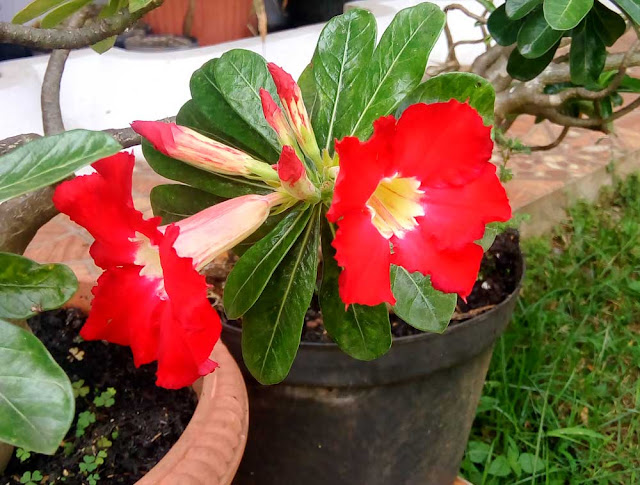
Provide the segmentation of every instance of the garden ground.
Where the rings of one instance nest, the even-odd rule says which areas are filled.
[[[461,472],[475,485],[560,484],[631,484],[640,482],[640,300],[640,179],[635,174],[612,188],[604,189],[597,204],[578,203],[569,210],[569,219],[549,236],[525,240],[523,244],[527,259],[527,276],[513,322],[497,345]]]

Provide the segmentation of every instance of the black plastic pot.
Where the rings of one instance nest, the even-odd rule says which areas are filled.
[[[233,484],[243,485],[451,485],[457,475],[482,389],[495,341],[505,329],[512,315],[520,285],[517,289],[503,302],[486,313],[449,327],[443,335],[424,334],[394,339],[392,347],[386,355],[376,361],[364,362],[350,358],[332,344],[302,343],[290,373],[283,383],[273,386],[261,386],[245,372],[250,401],[248,446]],[[241,332],[237,327],[225,326],[222,338],[237,361],[241,362]],[[523,273],[523,264],[516,270]]]

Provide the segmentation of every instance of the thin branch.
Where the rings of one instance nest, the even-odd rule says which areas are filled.
[[[39,49],[74,49],[86,47],[113,36],[120,34],[142,17],[145,13],[161,5],[164,0],[153,0],[150,4],[134,13],[124,10],[120,13],[100,20],[80,28],[74,29],[43,29],[4,22],[0,22],[0,42],[11,43]]]
[[[443,10],[444,10],[445,14],[452,10],[456,10],[460,11],[469,17],[476,20],[479,24],[486,24],[487,20],[484,16],[478,15],[472,12],[465,7],[459,4],[452,4],[445,6]]]
[[[541,151],[545,151],[550,150],[560,145],[561,142],[563,141],[571,127],[565,126],[562,131],[556,139],[551,143],[546,145],[538,146],[533,146],[529,147],[531,152]]]

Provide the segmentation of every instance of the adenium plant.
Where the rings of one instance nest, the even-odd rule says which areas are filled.
[[[136,364],[158,361],[157,385],[172,388],[186,386],[217,368],[209,356],[221,332],[221,320],[208,301],[206,280],[199,272],[217,256],[231,249],[242,255],[228,277],[224,291],[224,308],[228,319],[242,318],[244,360],[249,370],[264,385],[284,380],[296,355],[307,310],[316,292],[326,329],[343,351],[358,359],[369,360],[383,355],[391,345],[389,308],[418,329],[442,332],[450,319],[458,295],[464,298],[471,292],[480,267],[487,224],[510,219],[511,209],[491,158],[491,102],[487,102],[487,83],[473,76],[454,77],[449,90],[433,92],[421,84],[429,53],[444,26],[444,15],[436,5],[425,3],[399,12],[376,47],[376,19],[367,11],[356,9],[331,20],[321,34],[313,59],[297,83],[286,71],[250,51],[234,50],[206,63],[191,76],[191,98],[178,113],[176,124],[136,120],[131,127],[144,137],[143,152],[154,171],[183,185],[160,185],[150,193],[156,217],[146,220],[132,204],[131,185],[134,157],[124,152],[94,163],[95,173],[60,184],[53,199],[58,209],[89,230],[95,238],[90,254],[105,271],[94,290],[94,307],[81,336],[131,346]]]

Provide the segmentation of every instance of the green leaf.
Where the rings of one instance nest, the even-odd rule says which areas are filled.
[[[640,24],[640,1],[636,0],[617,0],[617,5],[628,14],[635,23],[636,24]]]
[[[589,12],[593,6],[595,0],[544,0],[543,9],[545,18],[548,23],[553,29],[562,31],[572,29],[578,25]]]
[[[60,264],[49,264],[41,265],[27,258],[9,253],[0,253],[0,318],[13,319],[24,319],[43,311],[58,308],[72,297],[78,287],[77,279],[74,274],[67,266]]]
[[[466,455],[470,459],[472,463],[482,464],[486,463],[488,457],[492,447],[488,444],[480,441],[470,441],[467,446]]]
[[[303,71],[298,80],[298,84],[301,90],[303,100],[309,116],[312,121],[314,121],[317,115],[318,105],[318,93],[316,87],[313,71],[313,66],[310,62]]]
[[[591,85],[596,84],[605,64],[607,54],[605,44],[595,31],[591,19],[587,18],[573,33],[569,60],[571,80],[575,85]]]
[[[275,151],[277,156],[281,150],[275,132],[267,122],[263,113],[259,90],[263,88],[270,92],[274,100],[278,100],[277,91],[264,59],[259,55],[250,51],[239,49],[235,49],[225,53],[213,66],[213,71],[215,75],[215,82],[227,103],[248,126],[262,137]],[[241,132],[233,136],[243,141],[246,135]],[[274,157],[267,160],[274,161]],[[196,96],[191,96],[197,101]]]
[[[288,215],[289,211],[286,211],[269,216],[265,222],[259,228],[240,243],[232,248],[233,252],[240,256],[241,256],[256,243],[272,231],[282,219]]]
[[[640,93],[640,79],[633,78],[627,75],[626,74],[618,90],[620,92],[625,92]]]
[[[505,456],[499,455],[492,461],[487,471],[488,475],[501,477],[505,477],[511,475],[511,468]]]
[[[592,20],[595,32],[598,34],[606,46],[612,46],[624,33],[626,29],[626,23],[623,17],[608,8],[599,2],[595,2],[594,8],[592,10],[590,16]]]
[[[72,0],[58,7],[49,13],[42,19],[41,26],[43,28],[54,28],[77,11],[93,0]]]
[[[133,13],[145,7],[150,4],[153,0],[129,0],[129,11]]]
[[[532,475],[544,470],[544,460],[540,457],[536,458],[534,454],[528,453],[523,453],[518,457],[518,462],[521,467],[523,472],[527,474]]]
[[[542,3],[542,0],[506,0],[506,14],[510,19],[514,20],[518,20],[524,17],[528,14],[539,5]]]
[[[319,228],[319,220],[320,211],[316,209],[310,222],[295,244],[269,280],[268,284],[257,301],[243,317],[242,348],[244,361],[251,374],[261,383],[266,385],[278,383],[286,377],[296,355],[300,340],[304,319],[312,298],[316,282],[320,233]]]
[[[24,23],[34,19],[60,5],[68,1],[69,0],[35,0],[17,13],[12,20],[12,23],[17,24],[24,24]]]
[[[114,35],[96,43],[90,46],[97,54],[102,54],[106,52],[114,46],[117,39],[117,35]]]
[[[393,265],[391,269],[391,284],[393,293],[396,299],[396,303],[393,309],[397,316],[413,327],[423,331],[441,333],[447,328],[456,305],[457,299],[456,294],[449,294],[443,293],[433,288],[429,276],[425,276],[418,272],[410,273],[404,268]]]
[[[502,5],[492,12],[487,21],[487,27],[491,35],[498,44],[504,46],[509,46],[515,43],[517,40],[518,33],[524,21],[522,20],[513,20],[507,16],[505,5]]]
[[[375,50],[370,64],[358,89],[360,95],[354,99],[356,110],[360,115],[351,129],[345,132],[365,140],[371,134],[373,121],[394,111],[402,100],[419,84],[424,75],[429,55],[445,24],[445,16],[438,6],[425,2],[399,12],[384,33],[379,44]]]
[[[176,222],[186,218],[223,201],[224,199],[208,192],[185,185],[175,184],[166,184],[153,187],[150,194],[150,200],[154,215],[162,218],[162,224],[168,224]]]
[[[240,258],[227,278],[224,294],[224,304],[225,312],[230,319],[238,318],[248,311],[261,295],[269,280],[309,222],[312,210],[305,208],[301,208],[292,211],[266,236],[256,243]]]
[[[455,99],[461,102],[468,102],[482,116],[485,125],[492,125],[494,118],[495,91],[492,86],[486,79],[471,73],[454,72],[437,75],[427,80],[410,93],[400,106],[396,113],[398,116],[409,106],[416,103],[428,103],[445,102],[451,99]]]
[[[153,170],[166,178],[180,182],[224,198],[231,198],[252,193],[261,194],[267,194],[272,192],[271,188],[258,181],[222,174],[215,174],[198,169],[180,161],[169,157],[154,149],[148,141],[142,140],[142,146],[143,154]]]
[[[177,118],[177,123],[194,129],[225,144],[233,146],[257,157],[272,162],[277,161],[280,151],[280,147],[273,136],[266,137],[255,129],[240,116],[232,107],[221,91],[215,73],[216,67],[220,59],[212,59],[193,73],[190,82],[190,89],[193,100],[186,103],[179,112]]]
[[[497,236],[501,231],[499,227],[489,224],[485,228],[485,232],[483,237],[479,240],[475,242],[482,247],[485,252],[491,247]]]
[[[117,13],[121,9],[125,7],[129,0],[110,0],[107,4],[106,3],[100,12],[99,18],[103,18],[111,16]]]
[[[560,42],[559,42],[542,56],[534,59],[528,59],[522,56],[517,49],[513,50],[509,57],[507,65],[507,71],[509,75],[515,79],[522,81],[528,81],[538,76],[549,64],[552,61]]]
[[[356,99],[361,95],[360,90],[366,75],[365,69],[371,60],[376,41],[376,24],[375,17],[369,11],[356,8],[331,19],[322,30],[312,61],[314,77],[318,96],[318,108],[313,120],[313,127],[320,147],[329,149],[336,138],[341,139],[355,124],[360,113],[357,109]]]
[[[340,270],[335,259],[335,249],[330,245],[333,239],[332,228],[326,220],[323,226],[322,248],[323,260],[323,273],[322,282],[319,294],[319,300],[322,311],[324,325],[326,330],[342,351],[354,358],[367,361],[375,359],[383,355],[390,349],[392,340],[388,309],[385,304],[374,306],[366,306],[352,303],[346,310],[344,303],[339,295],[338,282]]]
[[[568,427],[549,431],[545,434],[549,437],[564,438],[568,437],[585,438],[605,439],[607,437],[593,430],[587,428],[581,427]]]
[[[529,16],[528,16],[518,34],[517,38],[518,50],[523,57],[530,59],[534,59],[542,57],[545,53],[549,52],[557,42],[561,39],[564,32],[563,30],[555,30],[547,23],[542,9],[538,9]]]
[[[56,135],[40,138],[30,142],[0,157],[0,202],[60,181],[72,174],[77,170],[100,159],[117,153],[122,147],[107,133],[82,130],[73,130]]]
[[[64,372],[53,359],[44,346],[34,335],[10,323],[0,320],[0,375],[0,440],[12,445],[40,453],[53,454],[66,434],[73,420],[75,403],[71,383]]]

